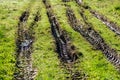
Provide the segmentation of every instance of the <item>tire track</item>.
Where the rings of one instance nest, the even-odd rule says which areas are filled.
[[[74,44],[73,46],[72,44],[69,37],[66,32],[66,31],[61,29],[60,26],[60,25],[57,20],[56,16],[53,14],[53,10],[52,10],[50,5],[46,2],[44,2],[45,5],[47,9],[47,13],[49,20],[51,24],[51,27],[52,33],[56,42],[57,51],[59,55],[59,56],[63,62],[68,63],[74,62],[77,58],[77,55],[75,51],[76,51],[75,48]]]
[[[104,16],[97,12],[92,10],[90,10],[90,13],[94,15],[92,16],[94,16],[102,22],[103,22],[103,25],[104,23],[107,27],[118,35],[120,35],[120,26],[116,26],[118,25],[113,22],[109,20]]]
[[[88,9],[91,14],[98,19],[104,24],[112,31],[118,35],[120,35],[120,26],[119,26],[115,23],[114,22],[109,20],[108,18],[94,10],[92,10],[90,6],[83,4],[78,4],[80,3],[76,0],[76,2],[77,4],[85,9]]]
[[[32,57],[31,59],[33,50],[33,45],[32,45],[34,41],[34,27],[39,20],[39,11],[37,12],[34,18],[34,20],[31,24],[29,28],[30,29],[26,29],[27,21],[30,14],[30,12],[29,12],[30,10],[26,10],[28,11],[24,11],[19,19],[17,34],[16,45],[17,49],[16,50],[16,69],[14,73],[14,79],[17,80],[33,80],[36,74],[37,70],[33,68],[32,63]]]
[[[97,32],[93,29],[91,24],[89,24],[86,20],[86,16],[85,18],[84,13],[81,13],[81,17],[82,15],[84,22],[85,20],[86,25],[85,25],[78,23],[78,21],[75,16],[75,15],[72,10],[73,9],[67,8],[66,13],[66,14],[68,18],[68,20],[73,29],[78,32],[88,41],[89,41],[90,44],[97,49],[102,51],[109,61],[119,70],[120,70],[120,56],[115,49],[113,49],[107,44],[106,43],[102,37],[97,33],[99,32]]]
[[[64,68],[65,68],[67,69],[69,73],[67,74],[70,74],[70,77],[66,77],[68,78],[66,79],[77,80],[84,79],[82,78],[86,75],[78,71],[73,71],[74,65],[76,61],[78,58],[78,57],[77,53],[76,48],[71,42],[69,36],[68,36],[66,31],[61,29],[60,26],[60,25],[55,15],[54,14],[52,9],[49,3],[45,0],[43,0],[43,2],[45,5],[47,10],[47,14],[51,25],[51,28],[52,34],[55,40],[57,52],[58,54],[58,56],[63,64]],[[82,54],[83,53],[79,54],[82,55]]]

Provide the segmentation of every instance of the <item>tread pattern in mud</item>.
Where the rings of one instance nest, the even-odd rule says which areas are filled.
[[[16,44],[17,47],[16,52],[16,69],[14,75],[14,79],[17,80],[34,80],[35,76],[36,76],[37,70],[33,68],[31,55],[33,52],[33,43],[35,39],[34,34],[34,27],[40,19],[39,12],[39,10],[36,14],[33,21],[27,30],[25,27],[30,13],[28,9],[27,11],[23,12],[19,19],[17,35]],[[87,40],[97,49],[102,51],[109,61],[114,64],[116,68],[120,70],[120,56],[115,49],[112,49],[97,32],[92,27],[92,25],[87,22],[86,19],[85,15],[82,12],[81,15],[86,25],[79,24],[78,20],[77,20],[73,11],[69,8],[67,8],[66,14],[68,18],[68,20],[73,29],[78,32]],[[45,4],[47,11],[47,15],[49,19],[51,26],[51,28],[52,34],[55,40],[56,45],[56,49],[59,57],[61,60],[61,62],[70,64],[75,62],[78,58],[76,48],[71,42],[70,38],[65,30],[62,30],[58,21],[56,17],[53,12],[52,8],[48,2],[50,1],[43,0],[44,5]],[[99,19],[105,24],[113,31],[117,34],[120,34],[120,27],[119,29],[117,25],[112,22],[108,21],[105,17],[97,13],[98,12],[91,11],[92,14]],[[79,71],[73,72],[73,71],[69,69],[71,71],[72,77],[71,75],[72,80],[77,80],[84,79],[80,77],[82,75]],[[81,4],[83,0],[76,0],[77,3],[79,1],[79,4]],[[64,2],[68,2],[72,0],[70,0],[61,0]],[[84,6],[84,8],[89,8],[88,6]],[[83,75],[82,77],[84,77]],[[82,53],[81,54],[82,56]],[[73,67],[73,64],[72,65]]]
[[[50,6],[47,2],[43,1],[47,9],[47,13],[49,20],[51,24],[51,27],[52,33],[54,37],[55,38],[57,51],[61,60],[64,62],[71,63],[69,62],[74,62],[77,58],[76,49],[75,51],[75,46],[73,45],[72,44],[69,37],[66,32],[66,31],[61,29],[60,26],[60,25],[57,20],[57,19],[53,13],[52,11],[53,11]]]
[[[80,3],[76,0],[76,3],[81,7],[85,9],[88,9],[90,13],[98,19],[104,24],[112,31],[116,33],[118,35],[120,35],[120,26],[117,25],[119,24],[114,23],[114,22],[109,20],[108,18],[94,10],[92,10],[90,6],[83,4],[78,4]]]
[[[76,62],[76,60],[81,56],[78,56],[76,49],[76,48],[71,42],[69,36],[68,36],[66,31],[61,29],[60,25],[56,17],[53,12],[52,8],[49,3],[44,0],[43,2],[45,5],[47,9],[47,13],[51,26],[51,28],[52,34],[55,40],[56,44],[57,52],[59,56],[59,59],[60,57],[62,64],[63,62],[63,66],[67,69],[68,73],[70,76],[65,79],[75,80],[79,80],[83,79],[85,80],[86,77],[84,76],[86,76],[83,72],[74,70],[71,69],[75,67],[73,67]],[[79,55],[82,55],[82,53],[79,53]]]
[[[106,43],[102,37],[91,27],[93,26],[88,23],[85,25],[80,24],[77,20],[74,13],[73,14],[73,10],[69,8],[67,8],[66,14],[68,18],[68,20],[73,29],[81,34],[85,39],[89,41],[89,43],[91,43],[96,49],[101,50],[110,62],[114,64],[117,69],[120,69],[120,56],[115,49],[113,49],[108,45]],[[84,15],[84,14],[82,14],[83,16],[81,17],[85,18]]]
[[[103,25],[104,23],[107,27],[118,35],[120,35],[120,27],[115,24],[114,22],[110,21],[104,16],[97,12],[92,10],[89,11],[95,16],[95,17],[103,22]]]
[[[32,45],[34,41],[34,33],[33,35],[34,31],[34,24],[35,26],[37,21],[38,23],[39,17],[39,13],[38,11],[35,17],[34,16],[34,21],[33,21],[28,29],[26,29],[26,26],[28,18],[30,14],[30,12],[28,11],[24,11],[20,17],[19,19],[18,28],[17,34],[16,45],[17,49],[16,50],[16,69],[14,75],[14,79],[17,80],[33,80],[36,74],[37,70],[35,69],[33,69],[32,62],[31,53],[32,55],[33,49]]]

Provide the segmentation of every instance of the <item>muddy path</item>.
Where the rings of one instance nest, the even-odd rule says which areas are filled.
[[[37,70],[33,68],[32,61],[32,57],[31,59],[32,55],[31,57],[33,50],[33,45],[32,45],[34,41],[34,32],[35,34],[34,29],[34,27],[37,23],[39,20],[39,11],[37,12],[35,16],[33,21],[29,27],[29,29],[26,28],[27,24],[28,16],[29,18],[30,13],[29,9],[25,11],[24,11],[20,17],[19,20],[18,27],[17,25],[18,29],[17,32],[16,45],[17,49],[16,47],[16,63],[15,67],[16,67],[14,74],[14,80],[33,80],[36,74]]]
[[[97,33],[99,32],[97,32],[93,29],[91,24],[86,21],[86,16],[85,18],[84,13],[81,13],[81,15],[85,23],[85,25],[81,24],[83,23],[78,22],[78,20],[77,20],[75,15],[72,9],[68,8],[67,7],[66,14],[68,18],[68,21],[74,30],[78,32],[88,41],[89,41],[90,44],[94,46],[93,47],[97,49],[97,50],[101,50],[102,52],[106,57],[116,68],[116,69],[120,70],[120,56],[115,49],[113,49],[107,44],[106,43],[102,37]]]
[[[51,31],[55,41],[56,46],[56,50],[58,54],[58,56],[61,61],[61,63],[64,67],[64,68],[68,70],[68,76],[70,73],[70,76],[65,79],[76,80],[81,80],[81,79],[85,80],[85,74],[81,73],[82,72],[75,70],[77,71],[73,71],[74,65],[76,62],[78,58],[79,56],[80,58],[80,54],[82,57],[82,52],[81,54],[80,52],[78,57],[78,53],[76,49],[76,48],[72,43],[69,36],[68,36],[66,31],[62,29],[61,28],[61,27],[55,15],[54,14],[52,9],[49,3],[47,2],[45,1],[47,0],[43,0],[43,2],[45,5],[47,10],[47,14],[51,25]]]
[[[114,23],[116,22],[111,21],[105,16],[94,10],[92,10],[90,6],[83,4],[81,4],[76,0],[76,2],[81,8],[88,9],[91,14],[98,19],[104,24],[112,31],[118,35],[120,35],[120,26],[117,25],[119,24]]]

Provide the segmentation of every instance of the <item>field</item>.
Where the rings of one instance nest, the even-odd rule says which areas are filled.
[[[0,58],[0,80],[120,80],[120,22],[120,9],[119,0],[83,0],[83,2],[79,2],[79,0],[0,0]]]

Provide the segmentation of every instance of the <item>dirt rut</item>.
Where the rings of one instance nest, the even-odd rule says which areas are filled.
[[[95,16],[95,17],[103,22],[107,27],[118,35],[120,35],[120,26],[117,26],[114,22],[110,21],[104,16],[97,12],[92,10],[89,11]]]
[[[109,20],[108,18],[94,10],[92,10],[90,6],[83,4],[78,4],[80,3],[76,0],[76,2],[81,8],[88,9],[93,16],[94,16],[98,19],[104,24],[112,31],[116,33],[118,35],[120,35],[120,26],[119,26],[115,23],[114,22]]]
[[[37,13],[34,19],[33,23],[31,23],[31,25],[28,30],[27,28],[26,30],[27,22],[30,12],[29,14],[29,10],[24,12],[23,12],[20,18],[19,19],[17,34],[16,45],[17,49],[16,50],[16,69],[14,75],[14,80],[33,80],[36,74],[36,72],[37,70],[33,68],[32,64],[32,60],[31,55],[33,51],[33,47],[32,45],[34,41],[34,36],[33,32],[34,34],[34,28],[33,30],[34,26],[38,21],[39,20],[39,16],[38,16],[39,14]]]
[[[89,41],[90,44],[97,49],[102,51],[103,53],[112,64],[114,64],[115,67],[119,70],[120,70],[120,56],[115,49],[113,49],[107,44],[106,43],[102,37],[97,33],[99,32],[97,32],[93,29],[91,24],[89,24],[85,19],[87,18],[84,16],[85,15],[81,13],[81,17],[82,15],[84,22],[85,20],[86,25],[83,25],[79,22],[78,21],[76,18],[75,14],[74,14],[72,9],[68,8],[67,9],[66,14],[68,18],[68,20],[73,29],[78,32],[88,41]]]
[[[77,59],[78,59],[78,57],[77,53],[76,48],[71,42],[69,36],[68,36],[66,31],[61,29],[60,25],[55,15],[54,14],[52,9],[49,3],[44,0],[43,1],[43,2],[45,5],[47,9],[47,13],[51,26],[51,28],[52,34],[55,40],[57,52],[59,57],[61,60],[61,62],[65,69],[66,68],[68,70],[68,74],[70,74],[69,78],[68,76],[67,79],[74,80],[80,80],[84,78],[84,80],[85,80],[85,74],[84,74],[79,71],[73,71],[74,65],[75,64]],[[82,53],[78,54],[81,55],[82,55]]]
[[[51,27],[52,33],[56,42],[56,45],[57,51],[61,60],[67,63],[74,62],[77,58],[76,49],[75,51],[75,46],[73,45],[72,44],[69,37],[66,32],[66,31],[61,29],[60,26],[60,25],[57,20],[56,16],[53,14],[53,10],[52,10],[50,5],[46,2],[43,3],[45,4],[47,9],[47,13],[49,20],[51,24]]]

